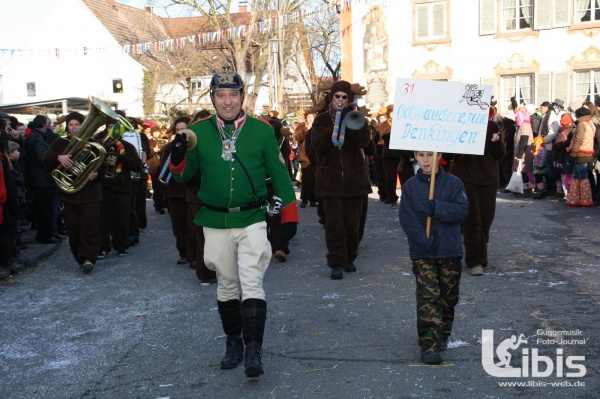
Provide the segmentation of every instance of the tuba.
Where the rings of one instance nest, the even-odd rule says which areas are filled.
[[[98,143],[88,141],[100,126],[106,124],[108,120],[118,119],[119,115],[114,112],[108,105],[94,97],[90,96],[88,98],[91,103],[91,107],[89,112],[78,131],[74,133],[67,147],[62,155],[70,155],[73,163],[72,167],[66,168],[60,165],[50,173],[59,189],[64,192],[69,194],[73,194],[78,192],[89,182],[88,175],[98,170],[104,160],[105,154],[105,150],[103,146]]]

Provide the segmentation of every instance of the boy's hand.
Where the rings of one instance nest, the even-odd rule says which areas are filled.
[[[431,217],[434,215],[436,206],[435,203],[435,199],[434,201],[433,199],[426,202],[422,205],[421,206],[418,211],[423,214],[427,216]]]

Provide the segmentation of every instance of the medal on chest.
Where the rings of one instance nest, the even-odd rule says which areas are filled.
[[[222,159],[226,161],[231,161],[233,157],[233,152],[234,154],[236,150],[235,145],[235,139],[226,139],[228,140],[223,140],[222,153]]]

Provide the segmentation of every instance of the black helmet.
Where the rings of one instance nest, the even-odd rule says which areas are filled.
[[[211,80],[210,86],[211,94],[218,90],[225,89],[240,90],[243,94],[244,83],[241,77],[238,73],[234,71],[228,72],[221,72],[214,74]]]

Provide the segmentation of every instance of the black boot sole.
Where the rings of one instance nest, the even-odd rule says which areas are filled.
[[[258,377],[263,374],[264,374],[264,370],[262,366],[263,365],[259,366],[254,366],[246,367],[245,371],[246,377],[250,378],[254,378]]]

